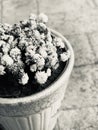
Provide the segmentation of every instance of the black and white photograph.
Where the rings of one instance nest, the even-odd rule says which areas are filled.
[[[98,130],[98,0],[0,0],[0,130]]]

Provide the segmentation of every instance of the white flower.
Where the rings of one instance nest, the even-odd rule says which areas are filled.
[[[35,52],[36,51],[30,50],[28,50],[25,54],[25,56],[32,56],[30,57],[34,56]]]
[[[35,54],[35,52],[36,48],[32,45],[31,45],[27,47],[26,50],[25,56],[31,56],[33,59],[33,57]]]
[[[35,62],[36,62],[41,59],[41,55],[37,53],[36,53],[33,58]]]
[[[65,48],[65,45],[61,38],[56,38],[56,43],[55,41],[56,46],[61,48]]]
[[[18,73],[22,68],[23,70],[24,64],[22,61],[19,61],[14,63],[10,66],[8,67],[10,68],[8,68],[10,72],[12,72],[14,74]]]
[[[46,30],[47,27],[46,26],[44,23],[39,23],[39,25],[38,23],[39,27],[43,28],[43,30]]]
[[[35,63],[36,61],[37,67],[40,71],[44,66],[45,64],[45,61],[43,57],[39,54],[35,54],[34,57],[33,56]]]
[[[4,34],[0,37],[4,40],[8,40],[9,36],[10,35]]]
[[[60,54],[61,61],[65,62],[66,61],[70,58],[70,51],[66,51],[68,52],[62,52],[64,53]]]
[[[30,20],[36,20],[37,16],[35,14],[31,13],[29,17]]]
[[[31,72],[35,72],[37,69],[37,68],[36,64],[34,64],[30,66],[30,70]]]
[[[35,38],[39,40],[41,38],[40,35],[39,31],[35,30],[33,32]]]
[[[57,49],[51,42],[47,42],[46,49],[47,47],[47,53],[49,54],[56,53]]]
[[[43,84],[47,81],[48,77],[47,73],[44,72],[46,71],[37,71],[35,75],[35,78],[39,84]]]
[[[0,40],[0,47],[5,46],[6,42],[2,40]]]
[[[45,14],[41,13],[40,14],[38,18],[40,19],[38,20],[44,23],[47,23],[48,22],[48,18]]]
[[[40,35],[41,39],[43,39],[44,41],[45,37],[45,34],[43,33],[41,34]]]
[[[33,58],[35,54],[35,50],[33,50],[28,47],[26,50],[25,56],[26,56],[25,64],[26,62],[26,64],[30,64],[31,61],[32,63],[33,59]]]
[[[21,53],[20,49],[16,47],[12,49],[11,48],[10,55],[20,55]]]
[[[32,20],[30,21],[31,27],[30,27],[33,31],[37,26],[37,25],[36,21]]]
[[[26,25],[28,21],[29,20],[24,19],[26,20],[21,21],[22,26],[23,25]]]
[[[51,76],[51,69],[49,67],[47,70],[47,75],[50,76]]]
[[[5,22],[4,26],[3,26],[5,30],[10,29],[8,28],[12,28],[12,26],[10,24],[6,23]]]
[[[58,62],[53,66],[51,67],[55,70],[59,67],[59,63]]]
[[[8,42],[11,43],[13,42],[14,38],[13,36],[9,36]]]
[[[40,42],[41,46],[45,47],[45,43],[46,44],[44,40],[42,39],[40,39]]]
[[[2,65],[0,65],[0,75],[4,75],[5,73],[4,69],[6,68]]]
[[[51,32],[50,32],[48,28],[47,38],[48,42],[52,42]]]
[[[36,50],[36,46],[32,45],[28,45],[30,46],[27,46],[26,51],[29,52],[29,50],[35,51]]]
[[[21,52],[19,48],[15,47],[16,48],[11,49],[10,54],[11,57],[16,61],[21,58]]]
[[[18,41],[16,40],[14,40],[14,41],[10,43],[10,48],[15,48],[17,45]]]
[[[21,50],[22,50],[28,46],[28,42],[23,38],[22,38],[19,43],[18,45]]]
[[[3,53],[6,54],[7,54],[10,48],[10,46],[11,45],[7,44],[3,46],[2,49]]]
[[[57,53],[53,53],[53,54],[48,56],[49,64],[50,62],[51,67],[55,66],[58,61]]]
[[[68,59],[69,57],[70,59],[71,54],[69,50],[67,50]]]
[[[1,64],[11,66],[13,63],[13,59],[8,55],[6,54],[2,56],[1,60]]]
[[[45,47],[40,47],[38,51],[40,55],[44,58],[47,58],[47,54],[46,49]]]
[[[23,73],[23,74],[20,80],[19,81],[20,84],[24,85],[28,83],[29,78],[27,73]]]
[[[30,28],[26,27],[24,29],[25,32],[29,31],[29,29]]]
[[[3,33],[5,32],[3,28],[0,26],[0,33],[4,34]]]
[[[45,64],[45,62],[44,58],[40,58],[42,59],[38,60],[37,64],[38,70],[42,70]]]
[[[55,66],[58,60],[57,58],[52,58],[51,60],[50,58],[50,63],[52,67]]]

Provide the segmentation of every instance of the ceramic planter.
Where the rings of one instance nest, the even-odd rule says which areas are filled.
[[[70,75],[73,67],[74,61],[74,54],[72,48],[70,44],[62,35],[57,32],[53,30],[51,30],[53,34],[54,35],[55,35],[62,38],[62,39],[65,43],[67,47],[70,51],[71,53],[71,57],[67,66],[65,69],[55,82],[54,82],[46,89],[34,95],[29,96],[27,97],[14,99],[0,98],[0,123],[5,130],[53,130],[54,127],[59,114],[59,110],[61,105],[61,101],[63,100],[65,91],[67,86]]]

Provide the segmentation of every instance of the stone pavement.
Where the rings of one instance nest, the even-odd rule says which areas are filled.
[[[20,20],[28,17],[31,12],[37,13],[42,12],[46,13],[49,17],[49,26],[63,34],[70,42],[72,44],[75,54],[75,65],[70,79],[69,84],[66,91],[64,100],[62,104],[61,110],[61,114],[58,120],[55,130],[98,130],[98,0],[1,0],[0,13],[0,18],[1,22],[5,22],[12,23],[16,22]]]

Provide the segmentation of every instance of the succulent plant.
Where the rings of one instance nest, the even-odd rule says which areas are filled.
[[[44,84],[46,83],[48,78],[52,75],[53,70],[57,69],[59,66],[61,61],[62,62],[66,62],[70,57],[70,51],[65,49],[65,45],[61,38],[56,37],[52,35],[51,30],[47,27],[48,17],[44,14],[41,13],[39,16],[37,16],[33,14],[30,15],[28,20],[21,21],[18,23],[13,25],[13,26],[6,24],[2,25],[1,23],[0,28],[0,76],[4,75],[9,72],[15,76],[19,77],[18,78],[18,84],[20,84],[24,85],[28,83],[30,78],[28,72],[27,70],[26,72],[26,68],[28,68],[30,72],[31,72],[33,77],[39,85],[40,84]]]

